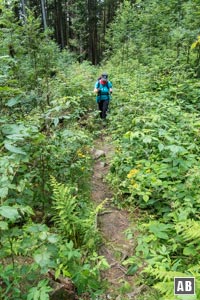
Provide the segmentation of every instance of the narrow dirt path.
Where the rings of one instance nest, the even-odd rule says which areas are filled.
[[[97,205],[107,198],[105,209],[98,215],[98,225],[104,241],[99,254],[105,256],[110,266],[110,268],[101,275],[108,281],[108,291],[105,299],[113,299],[117,300],[126,299],[135,299],[133,290],[134,288],[134,276],[126,276],[127,270],[122,264],[125,259],[132,255],[134,247],[134,241],[131,241],[126,238],[125,232],[130,226],[129,215],[126,211],[117,209],[118,208],[113,207],[111,200],[113,196],[112,192],[105,181],[105,177],[109,170],[109,163],[114,153],[114,148],[108,137],[104,136],[96,140],[93,152],[93,157],[95,161],[93,170],[92,183],[92,199]]]

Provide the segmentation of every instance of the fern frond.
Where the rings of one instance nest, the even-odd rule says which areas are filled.
[[[199,281],[200,283],[200,264],[196,264],[198,265],[194,265],[188,269],[188,272],[192,275],[190,276],[195,277],[196,281]],[[199,287],[200,289],[200,284]]]
[[[172,299],[174,300],[174,293],[173,294],[174,288],[174,281],[169,281],[171,282],[162,282],[156,283],[153,287],[160,292],[160,293],[165,295],[167,297],[164,299]],[[173,298],[171,298],[172,296]]]
[[[200,296],[200,289],[198,288],[200,283],[200,280],[198,272],[200,265],[196,270],[195,267],[192,271],[192,268],[186,273],[174,271],[168,271],[163,268],[149,266],[142,271],[152,276],[156,278],[159,282],[158,282],[153,286],[159,293],[163,295],[164,296],[160,299],[167,300],[174,300],[179,298],[174,298],[174,277],[195,277],[196,287],[196,294]]]
[[[160,299],[167,300],[171,300],[180,299],[179,297],[175,297],[174,294],[174,280],[169,281],[171,282],[159,282],[157,283],[153,286],[159,293],[163,295],[164,296]],[[195,277],[196,295],[196,297],[192,296],[192,298],[183,298],[186,299],[199,299],[200,292],[199,285],[200,282],[197,279],[196,281],[196,277]]]
[[[192,242],[195,244],[199,243],[200,241],[200,222],[194,220],[188,219],[187,221],[179,223],[176,226],[177,233],[181,234],[181,235],[184,240],[185,241]]]
[[[69,239],[74,242],[75,246],[81,246],[83,242],[83,244],[87,245],[89,244],[90,246],[95,244],[95,239],[98,238],[96,227],[98,211],[102,210],[107,200],[105,200],[96,207],[94,211],[93,209],[88,216],[88,213],[85,217],[81,213],[79,204],[79,200],[74,194],[74,190],[72,186],[58,183],[54,177],[51,177],[51,184],[53,191],[53,203],[54,213],[53,220],[58,227],[62,234]]]
[[[54,215],[53,219],[55,223],[58,227],[65,235],[67,237],[73,240],[76,244],[76,237],[78,230],[78,229],[80,222],[79,218],[78,218],[76,209],[78,204],[77,201],[76,197],[72,195],[70,186],[65,185],[57,182],[55,178],[51,176],[51,185],[53,189],[53,201]]]
[[[149,267],[145,268],[143,272],[148,274],[163,282],[168,282],[172,280],[173,280],[174,277],[186,277],[189,275],[182,272],[172,271],[167,271],[166,269],[162,268],[162,269],[157,267],[147,266]]]
[[[52,186],[54,191],[56,191],[60,188],[58,187],[62,185],[62,184],[56,181],[55,177],[51,175],[50,177],[51,179],[51,186]]]

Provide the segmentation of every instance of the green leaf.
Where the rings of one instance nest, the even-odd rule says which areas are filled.
[[[33,225],[32,225],[27,228],[27,232],[36,233],[46,231],[48,231],[48,227],[44,224],[35,224]]]
[[[55,127],[59,124],[59,118],[57,117],[58,118],[54,118],[53,122]]]
[[[0,188],[0,198],[5,198],[8,194],[8,187],[2,187],[4,188]]]
[[[165,146],[164,145],[160,143],[158,146],[159,151],[162,152],[160,151],[164,150]]]
[[[1,127],[2,132],[6,135],[21,134],[23,133],[24,135],[26,131],[26,127],[22,125],[12,124],[6,124]]]
[[[38,236],[40,240],[42,240],[43,241],[47,239],[48,234],[45,230],[44,232],[40,232],[39,236]]]
[[[0,215],[11,220],[17,220],[15,219],[19,218],[19,214],[17,208],[12,207],[8,206],[1,206],[0,209]]]
[[[167,146],[166,149],[169,149],[173,154],[182,153],[180,152],[185,152],[186,150],[184,147],[175,145],[169,145],[171,146]]]
[[[33,300],[41,300],[40,295],[40,291],[36,289],[34,293]]]
[[[14,146],[11,144],[7,142],[4,142],[4,145],[7,150],[13,153],[26,155],[26,151],[25,153],[22,148]]]
[[[35,292],[36,294],[37,289],[38,288],[34,287],[30,289],[27,296],[27,300],[33,300],[34,298]]]
[[[64,276],[67,277],[71,278],[72,276],[72,274],[67,270],[63,269],[62,271]]]
[[[12,98],[9,100],[8,101],[6,104],[8,107],[11,107],[21,102],[21,101],[20,97],[15,97],[17,98]]]
[[[192,246],[186,246],[183,250],[183,254],[187,256],[194,256],[198,253],[197,252],[194,246],[194,245],[190,245]]]
[[[128,269],[126,274],[132,276],[130,275],[134,275],[138,270],[138,265],[134,264],[133,265],[128,268],[130,269]]]
[[[15,141],[23,141],[24,139],[24,135],[20,134],[14,134],[10,135],[7,135],[7,139]]]
[[[47,292],[48,291],[42,290],[41,289],[40,298],[40,299],[45,300],[49,300],[49,296]]]
[[[45,267],[49,265],[51,261],[50,258],[50,253],[46,251],[46,252],[41,253],[37,254],[34,255],[34,259],[37,264],[40,265],[41,268]]]
[[[53,244],[57,243],[58,241],[58,236],[56,234],[52,234],[48,236],[48,241]]]
[[[169,237],[167,233],[160,231],[161,232],[158,231],[155,235],[159,238],[167,240],[168,238],[169,240]]]
[[[48,281],[46,280],[41,280],[36,287],[31,288],[28,293],[27,300],[49,300],[49,291],[50,293],[53,289],[49,286],[48,285]]]
[[[145,194],[144,196],[143,194],[143,200],[147,203],[149,199],[149,196]]]
[[[152,137],[150,136],[146,136],[143,140],[144,143],[151,143],[152,141]]]
[[[0,221],[0,229],[3,230],[7,230],[8,228],[8,223],[3,221]]]
[[[166,232],[170,227],[169,225],[157,222],[155,223],[150,224],[149,229],[150,232],[154,233],[155,236],[162,239],[168,239],[169,237],[167,233]]]

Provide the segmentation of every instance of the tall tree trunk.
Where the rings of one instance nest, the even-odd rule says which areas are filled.
[[[88,55],[93,64],[97,64],[98,63],[98,59],[97,35],[97,0],[88,0],[88,10],[89,16],[88,25],[89,33],[88,31],[89,36],[88,43]]]
[[[21,7],[22,5],[21,9],[23,17],[26,15],[25,6],[25,0],[21,0]]]
[[[44,29],[45,31],[47,27],[46,15],[45,4],[45,0],[41,0],[41,5],[42,13],[42,17]]]

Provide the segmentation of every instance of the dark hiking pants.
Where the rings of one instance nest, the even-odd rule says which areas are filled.
[[[103,119],[107,118],[106,117],[108,108],[109,102],[108,100],[100,100],[102,101],[98,102],[98,106],[100,111],[100,117]]]

